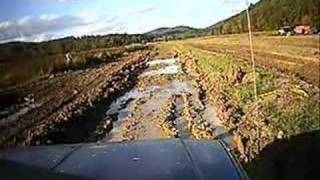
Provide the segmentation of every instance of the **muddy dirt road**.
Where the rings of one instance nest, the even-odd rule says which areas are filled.
[[[151,139],[174,138],[200,138],[211,139],[215,137],[215,130],[216,126],[219,122],[215,114],[208,113],[207,105],[198,88],[196,83],[182,70],[180,60],[177,56],[176,58],[167,58],[153,59],[146,62],[147,68],[138,76],[138,80],[135,87],[112,103],[110,107],[106,112],[106,116],[101,127],[106,127],[112,122],[112,129],[109,134],[100,141],[116,141],[139,140]]]
[[[205,91],[197,73],[188,68],[183,60],[176,55],[160,56],[155,52],[141,51],[126,55],[110,63],[84,70],[77,70],[53,75],[27,85],[27,87],[18,87],[12,91],[22,96],[22,101],[2,109],[0,122],[2,146],[12,146],[23,145],[28,146],[50,144],[61,144],[91,142],[113,142],[139,140],[148,140],[170,138],[214,139],[218,137],[223,137],[225,141],[230,142],[230,136],[225,132],[213,106],[208,103]]]

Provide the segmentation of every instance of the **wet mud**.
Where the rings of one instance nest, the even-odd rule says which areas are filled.
[[[209,103],[205,85],[198,72],[191,67],[190,61],[175,55],[168,57],[157,57],[153,55],[143,53],[139,55],[127,56],[124,61],[107,66],[101,66],[94,75],[86,75],[92,81],[86,84],[86,88],[72,90],[72,95],[64,101],[46,117],[30,117],[34,123],[26,123],[26,125],[9,132],[11,136],[6,139],[2,139],[2,144],[20,145],[29,146],[55,144],[62,144],[95,142],[99,143],[141,140],[149,140],[173,138],[214,139],[221,138],[227,141],[229,136],[224,129],[217,115],[215,108]],[[0,125],[13,121],[17,122],[22,121],[19,116],[30,115],[29,111],[38,114],[42,113],[39,109],[46,104],[40,104],[30,97],[25,109],[21,108],[12,115],[6,117],[0,121]]]

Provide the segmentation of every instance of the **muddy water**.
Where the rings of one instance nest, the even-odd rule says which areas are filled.
[[[106,111],[105,114],[108,117],[113,117],[112,122],[113,120],[112,130],[102,139],[99,140],[104,142],[128,140],[125,136],[130,137],[129,140],[130,140],[157,139],[168,138],[163,131],[158,125],[159,115],[166,107],[165,106],[169,101],[173,101],[174,124],[179,133],[179,138],[192,138],[192,134],[188,128],[187,123],[183,114],[184,103],[182,99],[182,94],[187,94],[191,96],[192,104],[200,109],[203,118],[216,127],[215,131],[221,135],[225,133],[219,120],[216,115],[214,109],[201,102],[196,86],[193,81],[184,74],[181,71],[178,58],[174,59],[158,59],[147,62],[148,67],[138,78],[138,82],[136,86],[128,92],[114,101]]]
[[[215,112],[215,109],[208,104],[203,96],[196,81],[190,76],[182,70],[179,58],[173,59],[157,59],[146,62],[132,74],[124,88],[114,91],[112,95],[105,98],[103,97],[72,120],[51,127],[47,133],[38,135],[31,141],[31,145],[92,142],[116,142],[136,140],[150,140],[172,138],[195,138],[202,137],[201,134],[206,134],[201,131],[211,131],[207,134],[213,133],[217,136],[227,141],[229,136],[224,130]],[[114,90],[112,83],[106,87]],[[186,109],[191,112],[192,113],[186,113]],[[186,114],[192,114],[187,118]]]
[[[156,124],[154,121],[157,121],[157,114],[163,110],[166,103],[172,99],[172,97],[186,93],[196,93],[194,87],[188,82],[179,80],[180,73],[179,66],[179,59],[164,59],[160,60],[154,60],[147,63],[148,67],[139,77],[139,81],[137,86],[123,96],[114,101],[106,112],[106,116],[117,116],[113,124],[113,128],[108,136],[102,141],[119,141],[124,132],[125,127],[133,119],[137,119],[141,126],[137,124],[137,128],[131,133],[139,139],[157,139],[166,138],[161,129]],[[176,97],[175,108],[175,114],[177,121],[177,127],[184,137],[189,137],[191,133],[187,133],[186,127],[183,123],[181,112],[183,107],[182,100]]]
[[[222,124],[221,120],[218,117],[218,115],[216,109],[212,105],[208,104],[206,104],[206,107],[203,113],[204,118],[208,123],[213,125],[215,127],[214,132],[215,136],[226,144],[226,145],[231,146],[233,140],[231,134],[227,132]]]
[[[36,103],[34,99],[32,94],[26,96],[20,104],[13,105],[1,111],[0,112],[0,127],[9,123],[16,123],[17,119],[22,116],[26,114],[33,109],[37,108],[37,107],[41,106],[41,103]]]
[[[183,100],[181,96],[176,96],[174,104],[175,113],[175,117],[176,127],[179,131],[179,137],[184,139],[192,137],[192,135],[189,130],[187,126],[186,122],[183,116],[183,112],[184,104]]]

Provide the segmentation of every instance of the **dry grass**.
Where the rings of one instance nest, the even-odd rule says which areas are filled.
[[[270,36],[254,36],[253,40],[254,42],[255,55],[257,63],[262,66],[274,69],[287,74],[293,75],[299,78],[315,85],[316,86],[320,86],[320,63],[319,36],[294,36],[290,37]],[[188,40],[184,42],[193,47],[212,52],[231,55],[239,59],[246,60],[250,60],[250,54],[247,34],[242,34],[240,35],[234,35],[210,37]]]
[[[22,84],[34,79],[53,73],[55,73],[71,69],[82,69],[88,67],[93,65],[91,64],[97,64],[106,62],[111,61],[117,56],[122,54],[127,50],[123,47],[119,48],[110,48],[98,49],[87,51],[72,53],[73,59],[73,63],[68,65],[65,63],[65,54],[58,54],[47,56],[35,57],[23,59],[18,59],[14,61],[10,62],[0,62],[0,69],[1,67],[0,76],[0,88],[4,89],[9,86]]]

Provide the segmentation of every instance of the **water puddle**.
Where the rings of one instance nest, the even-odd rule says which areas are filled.
[[[202,111],[203,116],[208,122],[216,127],[215,133],[219,136],[228,138],[227,134],[222,127],[222,125],[216,114],[214,109],[210,106],[204,106],[200,100],[198,90],[194,85],[193,81],[187,79],[181,80],[178,75],[180,74],[180,68],[178,63],[179,59],[166,59],[162,60],[161,59],[147,62],[148,67],[138,78],[137,86],[132,89],[128,92],[114,101],[105,112],[105,115],[111,117],[115,117],[112,130],[109,133],[102,141],[112,141],[112,142],[121,140],[121,135],[126,129],[123,124],[127,122],[127,120],[138,119],[139,125],[142,134],[155,134],[152,132],[156,126],[150,127],[150,121],[154,120],[157,116],[155,116],[163,110],[168,101],[174,101],[174,109],[175,127],[179,132],[179,138],[191,138],[192,134],[188,128],[187,123],[183,116],[184,104],[181,94],[190,94],[192,103],[196,107],[200,107],[200,111]],[[161,83],[156,83],[159,81],[153,81],[159,77],[161,77]],[[148,138],[153,139],[153,136]],[[166,75],[173,75],[171,76],[164,76]],[[156,138],[162,138],[160,137],[154,137]],[[145,129],[142,128],[144,125]]]
[[[195,89],[190,82],[179,80],[177,75],[181,72],[178,63],[178,59],[161,59],[147,62],[148,68],[139,77],[142,81],[146,78],[151,78],[150,81],[146,81],[143,88],[136,86],[127,93],[120,97],[111,104],[105,114],[108,116],[116,116],[114,126],[109,135],[106,139],[113,139],[110,141],[119,140],[119,134],[123,129],[122,124],[130,118],[137,118],[141,121],[148,119],[152,120],[158,112],[162,111],[167,102],[174,96],[179,97],[180,94],[185,93],[196,93]],[[183,119],[181,116],[183,105],[182,99],[178,97],[175,102],[176,110],[176,116],[178,121],[177,126],[185,138],[191,136],[183,123]],[[166,79],[167,76],[162,75],[174,75],[162,83],[154,85],[152,81],[153,78],[162,77]],[[145,126],[149,126],[148,122]]]
[[[19,117],[20,117],[26,114],[32,110],[42,105],[40,104],[42,103],[35,103],[34,98],[33,100],[33,95],[28,95],[28,96],[24,98],[24,102],[20,104],[16,105],[13,106],[8,108],[3,111],[0,112],[0,127],[9,123],[13,123],[19,119]]]
[[[179,95],[177,96],[176,96],[174,104],[175,108],[175,117],[176,127],[179,131],[179,138],[185,139],[188,138],[192,137],[192,136],[187,126],[185,119],[183,118],[183,114],[184,102],[181,96]]]
[[[148,77],[153,76],[169,75],[171,75],[178,74],[179,72],[179,66],[177,65],[169,65],[171,66],[167,66],[158,70],[154,70],[148,71],[142,74],[141,76],[143,77],[150,76]]]
[[[164,86],[149,86],[141,90],[137,87],[132,89],[132,90],[120,97],[115,101],[111,104],[106,114],[107,116],[115,115],[117,116],[117,120],[116,124],[120,124],[128,118],[132,117],[135,111],[135,107],[137,107],[137,103],[141,111],[139,112],[142,116],[146,116],[156,111],[160,111],[163,106],[168,99],[173,96],[178,94],[195,92],[195,89],[189,84],[175,79],[171,83]]]
[[[179,59],[178,58],[174,58],[172,59],[163,59],[155,60],[147,62],[147,65],[150,66],[165,65],[171,65],[178,64]]]
[[[203,116],[207,121],[207,122],[215,127],[214,133],[215,135],[216,136],[226,144],[229,146],[230,146],[232,142],[232,138],[231,134],[226,131],[222,124],[221,120],[219,119],[215,109],[216,108],[209,104],[207,104],[205,109],[204,112],[204,116]]]
[[[126,118],[131,117],[133,111],[134,105],[137,99],[145,99],[151,97],[153,92],[154,92],[161,87],[155,86],[150,86],[152,87],[148,87],[143,91],[141,91],[137,88],[135,88],[130,91],[119,98],[111,104],[109,109],[106,113],[106,115],[110,116],[113,115],[117,115],[117,123],[119,123],[123,122]]]
[[[166,75],[174,75],[179,73],[180,71],[178,61],[179,63],[179,59],[178,58],[175,58],[171,59],[160,59],[147,62],[147,66],[153,69],[145,72],[140,76],[144,77],[148,77]]]

